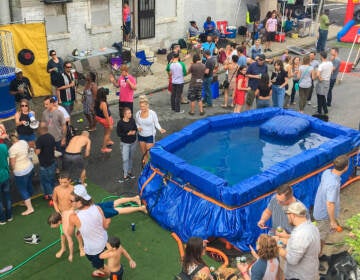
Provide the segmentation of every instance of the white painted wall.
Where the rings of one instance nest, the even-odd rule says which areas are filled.
[[[155,50],[158,48],[168,48],[170,44],[185,36],[191,19],[196,21],[201,30],[207,16],[211,16],[214,21],[219,20],[228,20],[229,24],[237,26],[244,25],[246,20],[246,2],[250,0],[156,0],[156,33],[154,38],[141,41],[140,44],[147,45]],[[48,49],[56,49],[60,56],[65,57],[74,49],[100,48],[106,46],[111,46],[113,42],[122,40],[122,34],[121,30],[122,20],[121,16],[122,12],[121,0],[109,0],[110,10],[110,26],[96,27],[91,26],[90,0],[73,0],[73,2],[66,4],[67,17],[68,21],[68,32],[54,35],[48,35]],[[43,20],[45,16],[44,9],[44,3],[38,0],[10,0],[13,21],[20,21],[24,19],[31,20]],[[262,18],[263,16],[263,10],[271,9],[276,7],[276,0],[259,0],[262,6]]]

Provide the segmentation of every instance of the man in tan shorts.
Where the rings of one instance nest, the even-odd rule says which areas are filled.
[[[73,182],[81,182],[83,185],[86,177],[85,162],[84,158],[90,157],[91,142],[88,131],[83,131],[80,135],[74,136],[70,141],[67,147],[66,147],[63,159],[63,170],[68,171]]]

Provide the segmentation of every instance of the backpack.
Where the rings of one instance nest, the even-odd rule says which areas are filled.
[[[357,265],[355,261],[351,255],[347,252],[345,251],[340,253],[332,255],[331,256],[327,258],[327,263],[328,261],[329,268],[326,274],[327,275],[322,275],[320,279],[323,280],[356,280],[357,278]]]
[[[187,45],[185,40],[181,38],[181,39],[178,40],[178,44],[180,47],[180,49],[187,49]]]
[[[201,270],[204,266],[203,264],[199,264],[197,267],[192,273],[188,274],[186,273],[182,270],[179,274],[174,277],[174,280],[192,280],[194,276],[195,276],[197,272]]]

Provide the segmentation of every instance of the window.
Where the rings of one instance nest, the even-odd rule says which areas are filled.
[[[51,5],[46,5],[44,6],[44,10],[46,26],[46,30],[47,34],[51,34],[66,33],[68,32],[67,13],[66,8],[66,4],[53,4]]]
[[[109,1],[110,0],[91,0],[91,26],[93,27],[97,27],[106,26],[110,25]]]

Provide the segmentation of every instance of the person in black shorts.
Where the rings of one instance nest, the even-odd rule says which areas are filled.
[[[199,107],[200,115],[204,115],[205,113],[203,109],[202,98],[202,88],[204,73],[206,67],[205,66],[201,61],[200,55],[196,54],[193,57],[193,62],[190,66],[187,73],[191,73],[191,78],[189,87],[188,92],[188,98],[191,103],[190,104],[190,109],[189,113],[190,115],[194,115],[195,114],[194,109],[195,111],[195,101],[197,101]]]

